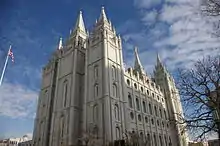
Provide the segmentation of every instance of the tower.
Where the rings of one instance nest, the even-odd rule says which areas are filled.
[[[86,93],[85,110],[86,108],[85,117],[85,126],[84,128],[93,133],[99,137],[105,141],[103,142],[111,141],[122,138],[122,132],[124,129],[124,125],[122,121],[124,120],[124,113],[123,111],[124,103],[122,102],[124,97],[123,94],[124,83],[123,78],[123,65],[122,52],[121,41],[120,36],[117,36],[114,28],[111,23],[107,18],[105,11],[103,6],[99,18],[89,36],[88,41],[87,47],[86,76]]]
[[[170,142],[173,143],[177,144],[177,146],[186,146],[187,144],[187,135],[184,129],[184,126],[176,123],[181,123],[182,121],[183,113],[181,104],[180,97],[173,78],[168,72],[164,65],[163,65],[159,56],[159,54],[157,54],[157,62],[154,73],[154,78],[156,83],[161,86],[162,90],[163,90],[166,101],[167,108],[168,110],[168,114],[170,122],[171,137]]]

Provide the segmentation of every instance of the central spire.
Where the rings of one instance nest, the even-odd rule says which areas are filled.
[[[101,10],[101,15],[100,13],[99,21],[106,21],[104,20],[108,21],[107,18],[107,16],[106,16],[104,7],[102,7]]]
[[[80,11],[76,22],[75,27],[73,32],[77,31],[78,30],[82,31],[82,32],[86,33],[85,27],[82,14],[82,11]]]
[[[145,74],[145,72],[143,66],[141,64],[138,54],[138,49],[136,46],[134,49],[135,56],[135,60],[134,69],[135,70],[141,73],[141,74]]]

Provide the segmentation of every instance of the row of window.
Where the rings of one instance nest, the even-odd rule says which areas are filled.
[[[145,123],[148,123],[149,121],[148,117],[146,115],[143,120],[142,117],[139,113],[137,117],[137,118],[139,122],[142,122],[144,119]],[[130,112],[130,116],[131,120],[134,120],[134,113],[132,112]],[[154,125],[154,122],[155,124],[153,117],[151,120],[151,124]],[[157,120],[157,125],[160,126],[160,122],[161,121]],[[165,125],[163,121],[161,123],[162,127],[165,127]],[[169,127],[169,124],[167,124],[167,127]]]
[[[117,85],[115,83],[112,85],[113,95],[113,97],[120,97],[118,96]],[[96,99],[99,95],[99,84],[95,84],[94,86],[94,90],[95,92],[94,96]]]
[[[163,118],[162,111],[161,107],[160,109],[159,107],[159,112],[158,114],[158,110],[157,106],[154,106],[154,112],[156,116],[161,116],[159,117]],[[128,103],[130,108],[131,108],[135,107],[133,106],[133,102],[130,92],[128,95]],[[140,102],[138,97],[137,96],[135,100],[136,104],[136,110],[140,111]],[[143,112],[146,113],[147,113],[147,106],[145,101],[142,101]],[[148,104],[149,108],[149,112],[152,116],[153,112],[152,109],[152,105],[150,103]],[[164,109],[164,118],[167,119],[166,112]]]
[[[153,98],[157,97],[157,99],[160,100],[160,97],[158,95],[156,96],[153,92],[152,95]],[[141,92],[144,93],[144,88],[142,87],[140,87]],[[130,85],[130,81],[131,80],[127,79],[127,84]],[[150,94],[149,90],[146,90],[147,95],[151,95]],[[135,89],[137,89],[137,84],[135,82],[134,85]],[[164,102],[164,100],[165,99],[161,98],[162,102]]]
[[[95,65],[94,70],[94,78],[97,79],[98,79],[99,75],[99,69],[98,65]],[[112,76],[113,80],[115,80],[117,75],[117,73],[116,68],[113,64],[111,69],[112,69],[111,73],[112,71]]]

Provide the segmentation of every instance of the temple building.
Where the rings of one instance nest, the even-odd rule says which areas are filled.
[[[150,77],[145,71],[138,55],[138,48],[134,47],[134,52],[135,62],[132,68],[125,69],[123,62],[123,57],[122,53],[123,49],[121,37],[116,33],[115,28],[107,17],[103,7],[99,18],[95,23],[91,31],[86,30],[83,19],[82,12],[80,11],[76,24],[68,39],[63,44],[61,39],[59,45],[47,64],[43,69],[41,89],[40,91],[36,116],[33,137],[33,146],[76,146],[83,137],[91,133],[100,139],[100,143],[106,145],[110,142],[123,139],[127,132],[136,133],[147,142],[149,146],[187,146],[187,135],[182,126],[175,123],[180,120],[177,115],[183,115],[179,94],[174,82],[174,79],[163,64],[159,56],[154,58],[158,60],[154,70],[154,75]]]

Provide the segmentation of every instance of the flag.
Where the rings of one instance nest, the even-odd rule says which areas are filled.
[[[8,54],[8,55],[11,59],[13,63],[14,61],[14,57],[11,47],[10,48]]]

